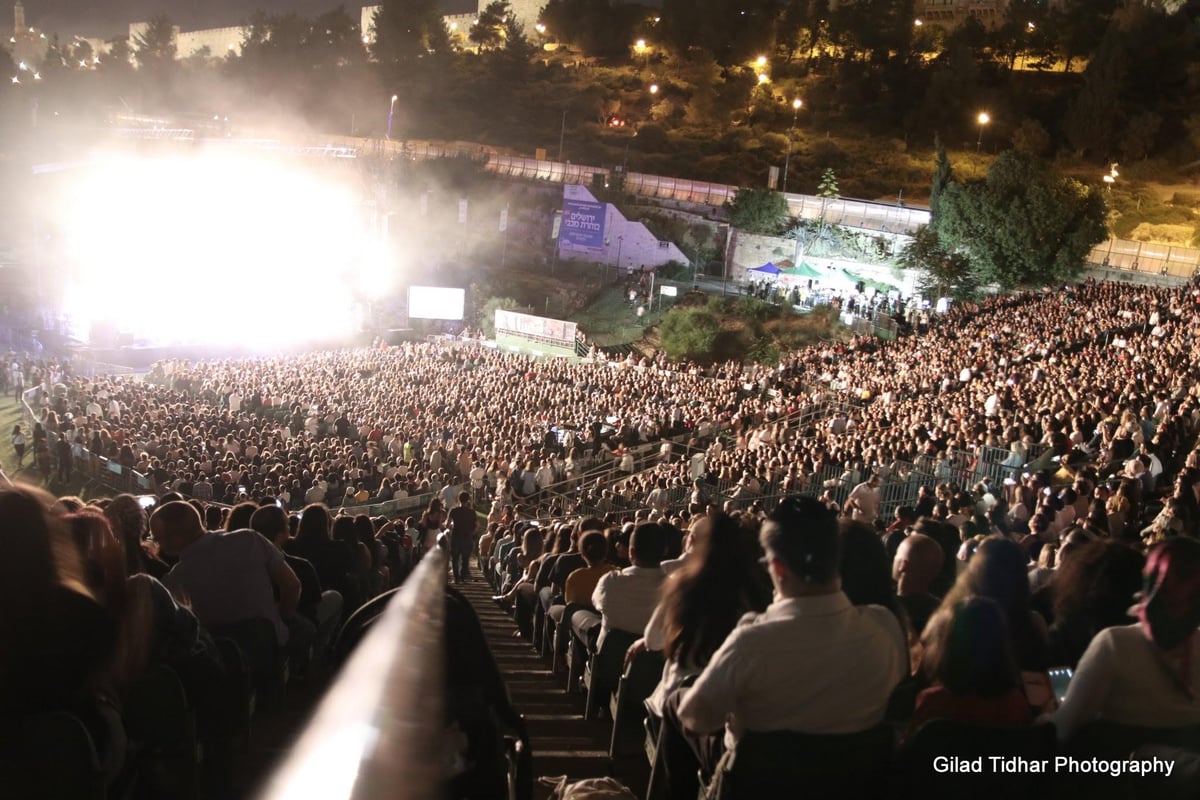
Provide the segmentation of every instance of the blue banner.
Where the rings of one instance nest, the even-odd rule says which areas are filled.
[[[602,250],[605,246],[604,238],[606,215],[606,204],[598,202],[564,199],[560,233],[562,241],[569,247],[575,247]]]

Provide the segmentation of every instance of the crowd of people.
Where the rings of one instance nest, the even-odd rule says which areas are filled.
[[[919,332],[888,342],[859,337],[790,352],[777,367],[699,366],[654,360],[539,361],[471,343],[416,344],[270,358],[159,364],[148,380],[76,377],[67,363],[6,358],[8,385],[32,393],[38,428],[11,432],[20,470],[27,452],[44,471],[71,460],[75,445],[153,478],[155,511],[149,518],[133,496],[85,504],[18,486],[0,493],[5,607],[30,610],[4,617],[0,640],[5,715],[57,705],[78,712],[114,750],[114,781],[121,773],[120,700],[155,657],[175,667],[197,699],[222,693],[222,662],[210,634],[241,641],[250,652],[269,624],[264,674],[281,661],[300,673],[329,652],[340,620],[405,577],[411,563],[445,534],[456,581],[469,580],[475,551],[525,638],[547,618],[596,651],[618,631],[638,638],[629,652],[660,651],[667,666],[652,700],[672,796],[695,796],[696,766],[709,775],[748,731],[856,732],[890,720],[912,738],[930,718],[1013,726],[1051,718],[1065,746],[1082,746],[1097,719],[1146,729],[1199,726],[1200,590],[1200,367],[1194,359],[1200,289],[1086,284],[959,305]],[[536,520],[526,501],[580,475],[589,458],[623,462],[628,447],[683,435],[684,454],[665,446],[653,470],[582,488],[555,518]],[[425,513],[391,520],[353,513],[361,504],[418,496]],[[1048,677],[1060,665],[1078,671],[1063,700]],[[880,488],[900,484],[914,490],[899,503],[884,504]],[[229,718],[212,702],[205,730],[222,732]],[[839,401],[829,418],[803,413]],[[997,452],[1003,473],[981,468]]]

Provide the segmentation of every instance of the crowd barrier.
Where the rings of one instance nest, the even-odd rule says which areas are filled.
[[[92,452],[76,442],[72,447],[72,475],[83,475],[89,484],[101,486],[112,493],[157,494],[156,487],[150,477],[107,457]],[[30,403],[40,401],[41,387],[34,387],[25,391],[22,396],[22,406],[31,424],[41,422]],[[57,446],[61,438],[57,432],[46,431],[50,458],[56,465],[58,459]]]

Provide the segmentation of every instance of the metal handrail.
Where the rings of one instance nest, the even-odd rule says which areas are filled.
[[[444,688],[444,634],[446,555],[440,547],[431,549],[354,652],[281,767],[273,775],[259,800],[306,800],[317,796],[325,800],[374,800],[385,797],[409,800],[440,800],[445,796],[446,764],[443,706]]]

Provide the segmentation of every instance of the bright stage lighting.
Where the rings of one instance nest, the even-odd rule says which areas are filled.
[[[361,298],[362,270],[371,270],[376,288],[385,269],[367,231],[362,206],[347,175],[345,183],[323,176],[301,160],[277,160],[260,155],[211,152],[188,156],[124,156],[99,159],[68,183],[58,209],[71,278],[65,288],[64,311],[83,335],[99,324],[150,342],[231,345],[254,348],[338,339],[354,332],[356,298]]]

